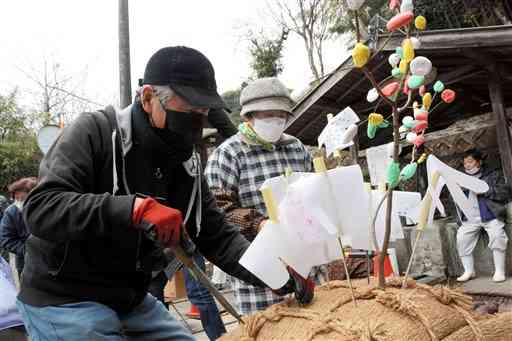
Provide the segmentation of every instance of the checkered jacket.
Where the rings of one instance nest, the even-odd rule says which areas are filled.
[[[206,179],[217,200],[218,206],[224,210],[228,221],[239,228],[248,240],[252,241],[258,232],[258,228],[262,220],[268,218],[264,202],[259,189],[265,180],[282,175],[289,166],[294,172],[309,172],[313,169],[311,157],[302,143],[297,139],[288,135],[284,135],[283,139],[275,145],[274,150],[266,150],[262,146],[252,144],[245,139],[242,134],[238,133],[221,144],[211,155],[206,168]],[[247,314],[264,309],[271,305],[282,301],[281,297],[274,295],[270,289],[251,286],[233,277],[233,284],[238,310],[243,314]]]

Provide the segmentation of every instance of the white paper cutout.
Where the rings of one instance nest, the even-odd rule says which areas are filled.
[[[382,183],[387,183],[387,166],[391,159],[388,155],[389,144],[384,144],[382,145],[366,149],[366,155],[371,184],[377,186]]]
[[[318,141],[319,147],[324,146],[326,147],[326,151],[327,157],[337,150],[341,150],[353,145],[354,129],[353,124],[359,122],[360,120],[356,113],[349,107],[347,107],[335,116],[326,126],[318,137]],[[352,135],[352,138],[348,138]]]
[[[434,156],[430,155],[427,160],[427,171],[429,182],[429,189],[435,199],[430,211],[428,223],[431,224],[436,209],[437,209],[444,213],[444,208],[439,198],[442,188],[446,185],[453,199],[457,205],[462,211],[466,217],[471,217],[472,206],[468,197],[463,193],[462,188],[464,188],[478,194],[487,192],[490,189],[487,183],[475,177],[466,174],[450,167],[442,162]],[[436,188],[431,188],[432,176],[436,170],[441,174]]]

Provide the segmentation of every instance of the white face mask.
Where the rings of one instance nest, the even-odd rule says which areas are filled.
[[[268,142],[273,143],[278,141],[284,131],[286,123],[286,119],[275,117],[269,117],[271,118],[258,119],[256,118],[254,119],[253,128],[257,135],[262,139]]]
[[[15,199],[14,204],[18,209],[22,210],[23,206],[23,201],[17,200],[16,201]]]
[[[465,172],[470,175],[474,175],[478,173],[480,170],[480,168],[478,167],[474,167],[474,168],[467,170],[469,169],[465,169]]]

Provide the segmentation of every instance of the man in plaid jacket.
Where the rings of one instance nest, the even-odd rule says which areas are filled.
[[[240,228],[241,233],[251,242],[263,227],[267,219],[266,207],[259,189],[265,180],[282,175],[288,168],[295,172],[308,172],[312,170],[312,158],[302,143],[296,138],[283,133],[287,121],[291,115],[293,103],[286,87],[276,78],[263,78],[253,82],[243,89],[240,99],[243,123],[239,127],[239,132],[220,145],[211,155],[206,168],[206,176],[209,186],[216,198],[218,206],[225,211],[227,221]],[[238,311],[243,314],[249,314],[264,309],[273,304],[280,302],[283,298],[274,294],[269,288],[258,288],[238,279],[232,278]],[[316,280],[318,269],[314,269]]]

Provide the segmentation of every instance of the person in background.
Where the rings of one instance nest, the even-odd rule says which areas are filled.
[[[29,192],[37,185],[37,179],[33,177],[20,179],[8,186],[9,193],[14,201],[15,202],[6,209],[0,223],[0,247],[16,255],[16,269],[18,273],[20,277],[24,268],[25,243],[28,237],[29,233],[22,216],[22,210],[25,200]]]
[[[4,259],[0,257],[0,335],[0,340],[13,341],[27,341],[26,333],[21,316],[16,307],[16,298],[17,292],[11,270],[10,266]]]
[[[462,282],[468,281],[476,276],[474,265],[473,252],[476,246],[482,228],[488,233],[489,239],[488,247],[492,250],[495,269],[493,280],[495,282],[500,282],[505,281],[505,255],[508,239],[504,229],[506,213],[506,205],[510,199],[510,184],[506,184],[504,177],[498,170],[489,168],[483,163],[481,151],[473,149],[466,152],[463,159],[464,169],[465,173],[478,178],[484,181],[489,185],[489,190],[485,193],[479,194],[469,191],[465,192],[472,204],[472,214],[467,218],[457,206],[457,210],[460,226],[457,232],[457,247],[464,269],[464,274],[457,278],[457,281]]]
[[[312,159],[305,147],[298,139],[284,133],[285,126],[291,116],[293,103],[288,90],[277,78],[262,78],[251,83],[242,90],[240,98],[242,123],[237,134],[225,141],[213,152],[208,161],[205,174],[211,190],[215,196],[219,207],[223,209],[229,222],[238,227],[244,236],[251,242],[263,227],[268,218],[264,202],[259,189],[265,180],[285,174],[287,168],[295,172],[312,172]],[[233,277],[233,287],[239,313],[248,314],[264,309],[283,300],[270,289],[257,287]]]
[[[1,195],[0,196],[0,222],[2,218],[4,213],[4,212],[11,203],[5,196]],[[1,256],[4,260],[9,261],[9,252],[6,250],[0,247],[0,258]]]

